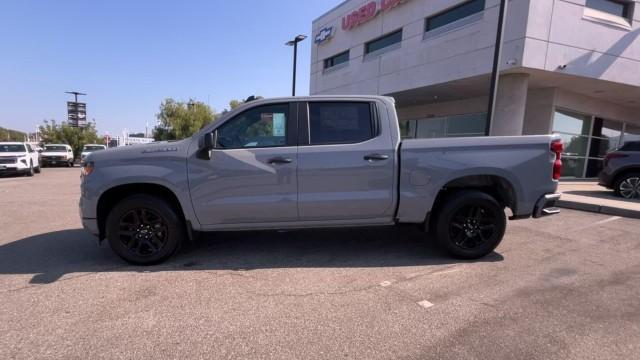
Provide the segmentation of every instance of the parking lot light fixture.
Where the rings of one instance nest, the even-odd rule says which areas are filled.
[[[285,43],[285,45],[289,46],[293,46],[294,50],[293,57],[293,79],[292,92],[292,96],[295,96],[296,92],[296,76],[297,54],[297,49],[298,43],[306,39],[308,37],[305,35],[298,35],[292,40]]]

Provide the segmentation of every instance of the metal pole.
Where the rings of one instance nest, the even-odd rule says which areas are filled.
[[[294,41],[294,48],[293,67],[293,77],[292,92],[292,96],[295,97],[296,95],[296,82],[297,62],[297,49],[298,41]]]
[[[500,6],[498,23],[495,47],[491,79],[491,83],[489,103],[485,132],[488,137],[491,133],[492,125],[496,107],[498,86],[499,86],[499,72],[502,49],[502,45],[505,29],[505,21],[507,13],[508,4],[508,0],[501,0]]]

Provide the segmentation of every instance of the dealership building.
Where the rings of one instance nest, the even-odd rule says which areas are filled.
[[[375,94],[392,96],[396,99],[403,137],[439,137],[484,136],[488,127],[491,135],[502,136],[559,133],[566,145],[564,177],[595,177],[602,166],[605,153],[630,140],[640,140],[640,0],[509,0],[496,105],[493,122],[487,125],[488,100],[500,0],[346,0],[314,21],[310,94]]]

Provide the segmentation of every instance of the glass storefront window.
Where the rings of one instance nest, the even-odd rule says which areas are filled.
[[[589,159],[587,164],[587,168],[586,177],[589,178],[594,178],[598,177],[599,173],[603,170],[604,166],[604,161],[600,159]]]
[[[574,135],[564,134],[560,133],[559,136],[561,137],[564,144],[564,150],[563,155],[566,156],[587,157],[586,156],[588,145],[588,136]]]
[[[624,141],[625,143],[631,141],[640,141],[640,127],[627,124],[624,135]]]
[[[417,123],[417,138],[439,138],[446,137],[446,129],[447,117],[440,117],[438,118],[432,118],[419,120]]]
[[[484,112],[479,114],[470,114],[446,116],[404,121],[400,121],[401,135],[405,138],[432,138],[455,137],[472,137],[485,135],[486,117]]]
[[[561,177],[567,177],[582,178],[583,176],[585,165],[585,159],[583,158],[564,157],[562,160],[563,166]]]
[[[589,135],[591,126],[591,117],[589,116],[570,112],[562,110],[559,110],[555,112],[553,131],[555,132],[576,135]]]
[[[449,137],[481,136],[485,135],[486,119],[486,114],[467,114],[465,115],[452,116],[448,118],[447,135]]]

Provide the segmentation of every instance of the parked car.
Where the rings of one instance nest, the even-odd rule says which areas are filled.
[[[96,151],[105,150],[107,149],[105,145],[95,144],[85,144],[83,148],[81,155],[81,161],[85,161],[83,160],[91,153]]]
[[[555,135],[541,136],[424,139],[401,140],[394,100],[388,97],[368,96],[335,96],[331,97],[300,97],[253,101],[227,114],[188,139],[91,153],[82,167],[80,210],[83,226],[101,239],[107,239],[113,250],[126,261],[136,264],[153,264],[165,260],[179,249],[181,242],[203,231],[289,229],[413,224],[433,233],[441,247],[455,257],[469,259],[479,258],[493,251],[502,240],[507,223],[505,208],[511,209],[511,219],[536,218],[559,213],[553,204],[560,196],[556,192],[562,166],[560,158],[563,148],[561,139]]]
[[[629,199],[640,199],[640,141],[626,142],[621,148],[606,155],[604,162],[604,167],[599,176],[599,184],[609,189],[613,189],[616,195]]]
[[[72,149],[69,145],[65,144],[46,144],[41,155],[42,165],[43,167],[50,166],[61,166],[74,167],[74,154]]]
[[[25,174],[32,177],[35,173],[40,173],[39,155],[30,144],[21,142],[0,142],[0,174]]]

